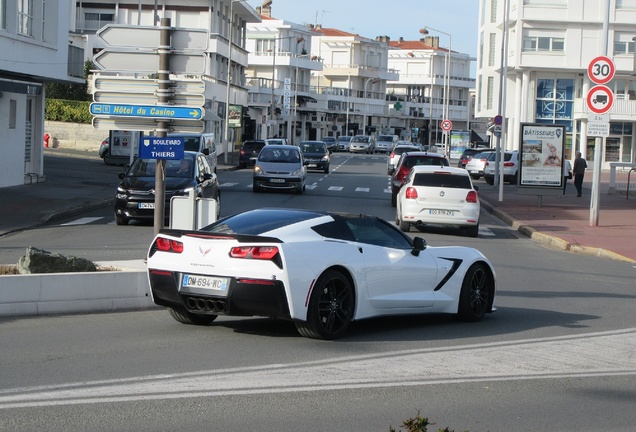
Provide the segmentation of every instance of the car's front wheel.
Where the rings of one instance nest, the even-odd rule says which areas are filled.
[[[126,217],[122,215],[116,214],[115,217],[117,226],[118,225],[128,225],[129,221]]]
[[[352,319],[355,305],[355,300],[353,287],[345,275],[335,270],[327,270],[317,281],[312,291],[308,308],[306,321],[296,321],[296,328],[301,335],[309,338],[330,340],[340,337],[347,329]]]
[[[494,281],[490,274],[483,263],[477,263],[472,265],[466,273],[463,281],[459,300],[458,317],[463,321],[477,321],[483,318],[489,307],[494,288]]]
[[[180,307],[175,308],[169,308],[169,314],[177,321],[184,324],[195,325],[207,325],[213,322],[217,317],[217,315],[203,315],[193,314],[189,312],[184,308]]]

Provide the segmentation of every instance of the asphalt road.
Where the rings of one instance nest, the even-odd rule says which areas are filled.
[[[632,431],[636,420],[636,328],[633,324],[633,282],[636,270],[632,264],[547,249],[489,218],[476,239],[437,229],[419,233],[431,244],[463,244],[477,247],[494,262],[498,279],[497,312],[478,323],[461,323],[448,316],[381,318],[354,323],[344,339],[328,342],[301,338],[291,323],[266,319],[221,317],[209,327],[186,326],[173,321],[165,310],[0,320],[0,431],[300,431],[382,431],[404,429],[401,422],[419,413],[437,424],[433,427],[472,431]],[[283,194],[253,194],[246,184],[250,172],[242,170],[223,176],[223,213],[261,204],[365,211],[371,209],[391,220],[394,211],[380,186],[388,184],[381,160],[361,155],[348,160],[330,176],[312,175],[316,186],[302,196]],[[150,226],[117,227],[112,221],[112,210],[104,208],[102,216],[89,222],[78,222],[82,217],[0,239],[0,251],[11,250],[9,242],[35,239],[95,256],[108,256],[118,243],[128,239],[116,252],[143,251]]]

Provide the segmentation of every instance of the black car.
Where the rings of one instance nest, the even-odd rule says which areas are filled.
[[[260,152],[264,146],[268,144],[263,140],[249,140],[244,142],[240,149],[239,160],[239,168],[244,168],[249,165],[255,165],[256,160]]]
[[[299,145],[304,157],[304,164],[308,170],[321,170],[329,174],[330,158],[330,153],[324,141],[302,141]]]
[[[116,193],[114,210],[117,225],[127,225],[130,220],[149,221],[154,221],[155,195],[155,181],[156,159],[141,159],[137,158],[125,173],[118,174],[121,180]],[[175,196],[187,196],[190,190],[194,189],[198,198],[214,198],[217,202],[217,219],[220,214],[220,190],[217,177],[210,166],[205,154],[197,152],[191,152],[185,151],[183,160],[167,160],[165,172],[165,221],[169,220],[170,212],[170,199]]]
[[[451,166],[448,160],[444,155],[436,153],[416,151],[417,152],[411,152],[403,153],[396,166],[391,179],[392,190],[391,197],[391,205],[396,208],[397,202],[397,195],[404,183],[404,181],[413,166],[422,165]]]

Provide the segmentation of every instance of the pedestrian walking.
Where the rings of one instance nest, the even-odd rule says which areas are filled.
[[[565,197],[566,191],[567,181],[572,178],[572,167],[570,162],[567,158],[563,162],[562,166],[563,184],[563,188],[562,197]]]
[[[585,171],[587,167],[586,160],[582,156],[581,152],[576,152],[576,157],[574,161],[573,171],[574,177],[574,184],[576,188],[577,192],[577,197],[582,197],[582,187]]]

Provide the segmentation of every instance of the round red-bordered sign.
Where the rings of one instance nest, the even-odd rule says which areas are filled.
[[[449,120],[443,120],[441,124],[441,126],[444,131],[448,131],[452,129],[452,122]]]
[[[588,107],[591,111],[597,114],[603,114],[609,111],[613,105],[614,99],[614,95],[611,89],[606,86],[602,85],[597,85],[590,89],[588,93],[586,98]]]
[[[593,83],[600,84],[605,84],[612,80],[615,74],[615,66],[613,60],[606,56],[598,56],[591,61],[588,67],[588,76]]]

